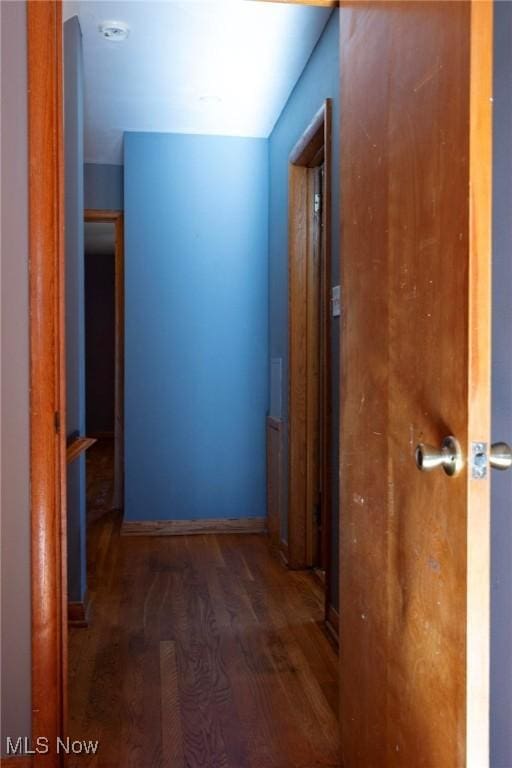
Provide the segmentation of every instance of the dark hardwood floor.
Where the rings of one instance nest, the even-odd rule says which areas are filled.
[[[114,490],[114,437],[100,437],[97,441],[86,453],[87,512],[87,522],[91,523],[111,509]]]
[[[269,551],[265,536],[239,535],[172,537],[120,537],[120,513],[109,511],[89,524],[89,560],[90,628],[70,630],[69,731],[73,739],[100,739],[97,755],[70,759],[68,765],[134,768],[306,768],[338,766],[337,683],[337,655],[321,624],[323,593],[312,574],[288,571]]]

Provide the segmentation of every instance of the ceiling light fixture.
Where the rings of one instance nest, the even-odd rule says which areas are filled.
[[[114,21],[108,21],[101,24],[99,28],[100,34],[107,40],[114,42],[120,42],[126,40],[129,34],[129,27],[124,22]]]

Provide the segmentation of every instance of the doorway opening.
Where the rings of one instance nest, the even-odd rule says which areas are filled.
[[[122,510],[124,501],[124,321],[124,226],[123,213],[119,211],[86,210],[84,216],[85,228],[85,304],[86,344],[86,427],[88,436],[99,441],[94,450],[98,465],[107,462],[112,468],[112,490],[105,502],[110,509]],[[114,455],[109,459],[109,452]]]
[[[67,613],[69,625],[76,628],[88,626],[91,594],[87,576],[92,550],[89,544],[90,525],[97,519],[114,510],[120,511],[123,507],[123,403],[124,293],[123,216],[121,212],[86,210],[84,216],[83,254],[77,263],[82,264],[82,277],[76,281],[74,299],[82,308],[82,319],[72,323],[66,336],[66,351],[71,375],[67,380],[68,400],[80,412],[79,429],[68,433],[66,458],[67,464],[68,537],[65,564],[68,582],[68,598]],[[70,279],[78,271],[70,268]]]
[[[288,561],[291,568],[312,568],[320,577],[328,594],[329,584],[331,517],[331,324],[331,227],[330,222],[331,156],[331,102],[328,98],[314,117],[291,152],[289,160],[289,347],[290,351],[289,388],[289,462]],[[326,610],[331,602],[326,593]]]
[[[126,263],[115,261],[116,287],[125,284],[126,300],[116,291],[115,401],[116,487],[110,509],[93,522],[88,540],[90,605],[88,629],[62,627],[62,706],[54,725],[61,733],[60,716],[69,723],[72,738],[101,738],[101,760],[144,763],[148,753],[172,764],[258,765],[268,759],[289,764],[337,761],[337,655],[323,622],[324,592],[310,569],[326,570],[321,552],[324,518],[307,532],[311,561],[306,570],[290,572],[268,549],[265,527],[265,420],[268,392],[268,300],[269,134],[252,136],[155,130],[124,129],[122,154],[109,160],[123,159]],[[96,22],[84,36],[74,15],[67,22],[77,82],[81,82],[81,45],[103,45]],[[304,67],[329,20],[326,49],[336,51],[336,18],[318,10],[316,39],[305,22],[302,36],[310,36],[311,50],[302,52]],[[119,211],[85,210],[85,225],[115,225],[123,244],[123,216]],[[328,185],[328,159],[318,146],[310,168],[316,168],[314,196]],[[284,173],[276,185],[285,201],[288,157],[296,135],[295,129],[280,153],[279,164]],[[314,247],[317,263],[324,254],[322,207],[316,215]],[[87,428],[99,446],[110,430],[107,422],[93,424],[90,406]],[[122,417],[125,398],[126,503],[122,522],[123,492]],[[282,14],[277,6],[239,4],[240,12]],[[332,81],[313,88],[316,106],[331,89]],[[130,43],[142,40],[142,16],[133,22]],[[222,100],[202,97],[200,102],[213,114]],[[107,198],[100,183],[98,197],[84,195],[97,208]],[[63,570],[68,566],[65,531],[60,544]],[[282,9],[300,22],[305,10]],[[126,302],[126,339],[119,331]],[[125,350],[126,400],[121,386]],[[286,201],[279,220],[286,232]],[[287,293],[285,285],[278,298],[286,308]],[[318,335],[316,377],[322,353]],[[98,306],[85,311],[94,322]],[[121,57],[123,47],[104,49]],[[255,684],[255,695],[247,698],[245,691]],[[286,248],[281,251],[283,267],[287,263]],[[306,111],[298,126],[311,117]]]

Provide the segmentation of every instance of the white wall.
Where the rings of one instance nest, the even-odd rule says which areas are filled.
[[[28,212],[26,26],[26,6],[24,2],[4,2],[0,2],[1,36],[1,357],[1,619],[1,750],[5,750],[5,736],[30,735],[31,718],[30,683],[31,654],[30,643],[30,555],[29,482],[29,397],[28,298]]]

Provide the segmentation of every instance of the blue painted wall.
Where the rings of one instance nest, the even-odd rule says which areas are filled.
[[[494,93],[493,233],[493,318],[492,439],[512,442],[512,370],[511,366],[512,334],[512,4],[507,2],[495,2]],[[491,768],[510,768],[512,764],[512,672],[511,656],[512,640],[512,580],[510,567],[512,560],[512,472],[493,472],[491,480],[492,496],[492,582],[491,605],[492,624],[491,641]]]
[[[78,17],[74,16],[64,24],[64,100],[65,122],[65,212],[66,220],[65,243],[66,277],[66,362],[67,384],[67,437],[85,433],[85,336],[84,313],[84,224],[83,215],[84,205],[83,148],[83,73],[82,38]],[[85,502],[85,458],[83,454],[68,467],[67,477],[68,533],[68,589],[70,601],[82,601],[86,585]]]
[[[119,165],[86,163],[84,166],[84,193],[85,199],[84,203],[86,209],[109,210],[123,210],[124,206],[123,175],[123,166]]]
[[[304,71],[296,85],[270,137],[270,203],[269,226],[269,357],[282,359],[281,399],[282,413],[271,414],[287,421],[288,415],[288,166],[289,153],[326,98],[333,99],[332,214],[332,285],[339,283],[339,178],[337,172],[339,161],[338,141],[339,129],[339,12],[334,11]],[[333,406],[332,429],[333,453],[332,457],[333,477],[332,545],[332,586],[334,602],[337,603],[338,587],[338,485],[337,480],[338,432],[339,354],[339,318],[333,318],[331,327],[332,337]],[[285,476],[282,492],[284,511],[287,507],[288,480]],[[281,520],[281,536],[287,540],[287,518]],[[285,446],[285,466],[287,466],[287,446]]]
[[[211,136],[129,133],[125,134],[125,452],[125,516],[127,520],[210,518],[238,518],[265,515],[265,420],[268,403],[268,140]]]

